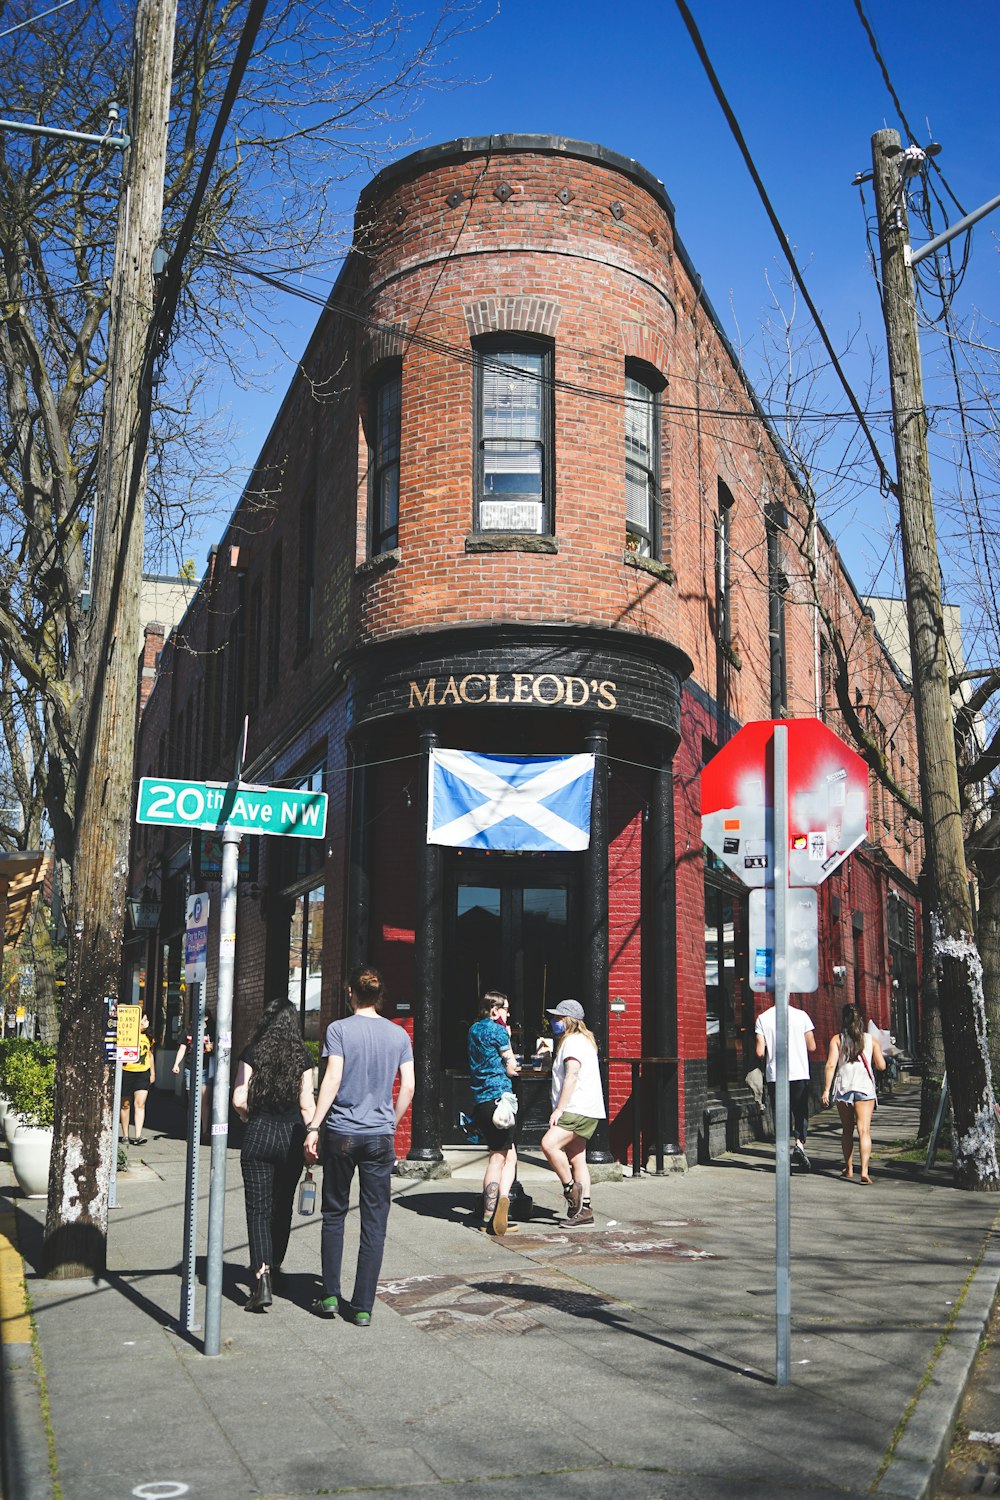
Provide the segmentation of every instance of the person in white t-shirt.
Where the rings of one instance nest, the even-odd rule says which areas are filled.
[[[541,1143],[543,1152],[561,1182],[568,1212],[561,1222],[568,1227],[594,1223],[590,1199],[591,1181],[586,1159],[586,1147],[599,1122],[607,1117],[595,1037],[585,1025],[583,1008],[575,999],[567,999],[547,1011],[556,1045],[552,1069],[551,1111],[548,1129]]]
[[[813,1021],[804,1010],[789,1003],[788,1012],[788,1056],[789,1102],[795,1140],[792,1157],[807,1171],[812,1169],[806,1150],[810,1075],[809,1057],[816,1049]],[[776,1066],[775,1059],[776,1011],[773,1005],[758,1016],[755,1027],[756,1057],[766,1061],[765,1079],[771,1100],[772,1118],[775,1118]]]

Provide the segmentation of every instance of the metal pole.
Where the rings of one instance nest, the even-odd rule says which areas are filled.
[[[199,981],[191,983],[191,1024],[192,1050],[190,1061],[191,1086],[188,1103],[188,1134],[186,1159],[185,1208],[181,1300],[179,1323],[182,1331],[190,1333],[196,1330],[195,1313],[197,1212],[200,1163],[201,1112],[201,1091],[204,1067],[205,1006],[203,988]]]
[[[918,249],[909,253],[906,261],[911,267],[916,265],[928,255],[931,254],[1000,206],[1000,194],[968,214],[937,236]]]
[[[222,852],[220,938],[216,1010],[216,1069],[212,1100],[211,1165],[207,1260],[204,1354],[214,1356],[220,1353],[226,1166],[228,1133],[237,907],[238,856],[241,835],[226,824],[222,833]]]
[[[788,998],[786,951],[787,941],[788,853],[788,731],[784,725],[776,725],[773,737],[774,792],[773,799],[773,859],[775,950],[774,963],[776,1038],[775,1168],[776,1262],[776,1384],[783,1387],[789,1383],[790,1359],[790,1178],[789,1125]]]
[[[947,1072],[942,1079],[940,1093],[933,1126],[929,1139],[924,1171],[928,1171],[934,1163],[948,1097],[948,1085]]]
[[[113,1117],[113,1128],[111,1170],[108,1197],[108,1209],[118,1207],[117,1196],[117,1163],[120,1134],[120,1113],[122,1082],[122,1059],[116,1054]]]

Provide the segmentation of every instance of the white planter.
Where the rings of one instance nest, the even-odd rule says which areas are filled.
[[[18,1183],[25,1195],[30,1198],[47,1197],[49,1169],[53,1137],[53,1129],[20,1125],[9,1144],[13,1170]]]
[[[7,1111],[4,1117],[3,1124],[4,1135],[8,1148],[11,1146],[15,1132],[20,1124],[20,1118],[14,1110],[12,1106],[8,1103]]]

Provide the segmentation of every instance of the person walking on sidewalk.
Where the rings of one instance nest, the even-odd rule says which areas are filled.
[[[140,1023],[139,1056],[136,1062],[122,1064],[122,1087],[120,1113],[121,1139],[128,1144],[130,1109],[135,1133],[134,1144],[138,1146],[147,1143],[143,1133],[145,1114],[149,1088],[155,1081],[155,1062],[153,1045],[149,1035],[149,1017],[143,1013]]]
[[[347,993],[353,1014],[328,1026],[323,1050],[326,1066],[305,1138],[305,1160],[310,1164],[320,1159],[320,1128],[323,1124],[323,1222],[321,1242],[323,1293],[313,1309],[322,1316],[335,1317],[341,1304],[341,1276],[345,1221],[355,1169],[359,1174],[360,1210],[360,1242],[354,1289],[350,1303],[343,1306],[344,1315],[358,1327],[369,1327],[381,1265],[391,1196],[395,1130],[413,1098],[415,1080],[412,1047],[406,1030],[380,1015],[384,984],[377,970],[365,966],[351,974]],[[394,1107],[392,1094],[397,1076],[400,1084]]]
[[[302,1170],[304,1124],[313,1116],[312,1058],[302,1041],[297,1009],[282,996],[269,1001],[253,1039],[240,1055],[232,1098],[233,1108],[247,1124],[240,1157],[243,1178],[252,1273],[255,1282],[244,1309],[260,1313],[272,1304],[272,1276],[279,1271],[289,1242],[295,1189]]]
[[[841,1141],[844,1164],[841,1174],[846,1180],[853,1177],[854,1135],[857,1131],[860,1159],[860,1180],[863,1185],[871,1185],[869,1166],[872,1145],[870,1129],[872,1114],[877,1106],[874,1070],[884,1071],[886,1064],[879,1040],[866,1031],[860,1008],[852,1004],[843,1006],[841,1033],[831,1038],[826,1066],[822,1102],[825,1107],[832,1097],[838,1108],[842,1128]]]
[[[591,1181],[586,1158],[586,1147],[600,1120],[607,1118],[596,1041],[585,1023],[583,1007],[574,999],[567,999],[546,1012],[552,1017],[551,1028],[557,1044],[552,1067],[552,1111],[549,1118],[549,1127],[541,1143],[543,1152],[561,1182],[568,1212],[561,1222],[568,1227],[594,1223],[590,1197]]]
[[[810,1069],[809,1058],[816,1050],[813,1021],[804,1010],[789,1003],[788,1010],[788,1060],[789,1102],[794,1134],[793,1158],[808,1172],[812,1169],[806,1150],[809,1112]],[[776,1012],[773,1004],[758,1016],[755,1026],[755,1045],[757,1059],[766,1060],[765,1079],[770,1098],[772,1117],[775,1121],[776,1075],[775,1042],[776,1036]]]
[[[517,1171],[517,1158],[515,1142],[516,1118],[504,1104],[502,1097],[510,1088],[509,1082],[520,1070],[513,1052],[509,1029],[509,998],[501,992],[489,989],[483,995],[478,1019],[469,1029],[467,1046],[474,1119],[478,1134],[487,1146],[488,1156],[484,1176],[481,1232],[502,1236],[508,1231],[509,1195]],[[493,1117],[501,1107],[511,1117],[509,1126],[498,1125]]]

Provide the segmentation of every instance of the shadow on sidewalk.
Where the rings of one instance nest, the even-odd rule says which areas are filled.
[[[774,1378],[751,1368],[685,1345],[639,1327],[609,1309],[607,1299],[599,1294],[520,1282],[513,1284],[506,1281],[475,1280],[470,1278],[467,1283],[469,1287],[486,1295],[502,1299],[543,1304],[556,1311],[601,1324],[613,1331],[631,1336],[670,1350],[691,1359],[765,1385],[775,1385]]]

